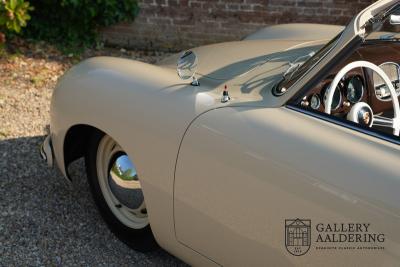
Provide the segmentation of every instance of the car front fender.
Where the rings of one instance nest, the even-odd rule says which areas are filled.
[[[173,181],[175,164],[180,142],[187,127],[199,111],[193,106],[194,90],[189,84],[181,82],[173,69],[164,68],[131,60],[101,57],[87,60],[74,67],[61,78],[53,94],[51,108],[51,138],[57,165],[64,175],[68,175],[67,166],[65,159],[65,141],[69,132],[76,127],[88,127],[102,131],[113,138],[124,150],[135,164],[142,184],[153,232],[160,245],[170,250],[177,247],[173,225]],[[91,136],[78,131],[74,138],[86,140]],[[80,146],[85,144],[81,142]]]

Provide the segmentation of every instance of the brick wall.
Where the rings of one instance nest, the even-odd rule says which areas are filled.
[[[358,12],[373,2],[373,0],[249,0],[139,0],[141,11],[134,23],[123,23],[103,30],[103,37],[107,44],[133,48],[150,49],[177,50],[205,44],[239,39],[263,27],[273,24],[303,22],[345,25]]]

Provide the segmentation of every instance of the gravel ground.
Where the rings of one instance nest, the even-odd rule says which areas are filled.
[[[73,56],[64,57],[50,47],[24,45],[23,49],[19,47],[17,55],[10,55],[0,60],[0,231],[0,266],[126,266],[131,265],[144,266],[179,266],[185,264],[162,250],[148,254],[137,253],[120,242],[106,227],[96,209],[90,194],[84,171],[83,161],[75,162],[71,169],[72,176],[75,177],[73,184],[69,185],[57,170],[49,169],[41,160],[38,153],[38,147],[44,138],[45,130],[49,123],[49,104],[52,90],[59,76],[73,64],[81,59]],[[160,54],[120,50],[90,51],[82,57],[101,54],[121,56],[152,62],[164,55]]]

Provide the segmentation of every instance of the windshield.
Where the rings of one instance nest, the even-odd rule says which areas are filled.
[[[309,70],[315,66],[320,60],[334,48],[343,33],[341,32],[327,44],[317,52],[313,52],[307,55],[301,57],[297,59],[293,62],[289,63],[289,67],[283,75],[282,79],[278,86],[282,88],[283,87],[288,88],[292,85]]]
[[[345,42],[349,40],[349,36],[356,20],[350,23],[343,32],[338,35],[316,53],[300,64],[296,63],[297,60],[288,64],[289,66],[286,72],[282,75],[282,79],[273,87],[273,94],[276,96],[280,96],[284,94],[303,77],[309,73],[310,71],[333,51],[339,43],[343,46],[341,49],[343,50]],[[376,39],[382,40],[399,41],[400,37],[396,32],[399,32],[400,16],[393,19],[398,20],[397,23],[391,23],[388,19],[391,14],[399,15],[400,4],[396,3],[389,8],[378,13],[372,18],[367,21],[364,25],[360,27],[359,35],[361,40]],[[362,35],[361,29],[365,30],[364,35]],[[379,35],[376,35],[377,30]],[[374,35],[370,33],[375,33]]]
[[[307,70],[311,68],[321,59],[335,46],[341,35],[341,33],[340,33],[326,45],[316,53],[315,53],[306,61],[301,64],[290,76],[291,79],[296,79],[304,74]]]

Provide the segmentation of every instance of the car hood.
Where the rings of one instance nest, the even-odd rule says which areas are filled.
[[[289,62],[301,56],[306,55],[312,51],[317,51],[329,40],[312,41],[310,42],[287,40],[253,40],[249,41],[240,41],[216,44],[199,47],[192,49],[198,57],[199,62],[198,65],[197,76],[205,77],[217,80],[229,80],[241,75],[246,74],[270,62]],[[159,62],[158,66],[175,69],[180,54],[175,54]]]

